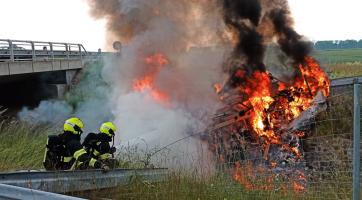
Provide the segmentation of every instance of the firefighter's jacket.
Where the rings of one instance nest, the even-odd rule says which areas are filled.
[[[80,142],[80,135],[76,135],[70,132],[65,132],[59,135],[64,145],[65,149],[65,155],[63,156],[71,156],[75,159],[77,163],[77,167],[81,166],[81,168],[85,168],[89,167],[100,168],[101,163],[95,159],[91,157],[83,147]]]
[[[101,168],[101,163],[95,159],[91,157],[83,147],[80,142],[80,136],[66,131],[58,135],[48,136],[47,149],[44,160],[44,165],[46,169],[69,169],[73,166],[74,168],[81,169],[85,169],[89,167],[97,168]]]
[[[113,139],[105,134],[101,133],[95,134],[97,133],[89,133],[84,140],[83,145],[85,148],[95,159],[102,160],[108,159],[113,152],[114,154],[115,149],[114,147],[110,147],[110,144],[109,144],[112,140]]]

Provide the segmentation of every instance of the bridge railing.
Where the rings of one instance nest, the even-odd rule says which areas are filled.
[[[87,52],[82,44],[65,43],[49,42],[30,41],[18,40],[8,40],[0,39],[0,62],[30,61],[47,61],[63,59],[71,60],[72,59],[76,59],[81,60],[86,57],[90,57],[94,58],[100,54],[96,52]]]

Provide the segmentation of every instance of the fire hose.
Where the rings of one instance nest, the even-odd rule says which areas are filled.
[[[205,131],[199,131],[201,132],[196,132],[184,137],[174,141],[158,149],[151,153],[146,154],[146,158],[144,160],[140,160],[145,164],[146,169],[150,164],[150,161],[153,156],[169,147],[170,146],[171,146],[177,143],[189,138],[193,136],[198,135],[204,132]],[[120,156],[120,153],[118,153],[117,156],[117,158],[119,154]]]

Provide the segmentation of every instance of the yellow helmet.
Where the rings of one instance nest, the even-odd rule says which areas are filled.
[[[100,130],[100,132],[105,134],[111,137],[114,136],[116,131],[117,131],[117,127],[111,122],[106,122],[102,124],[99,130]]]
[[[84,126],[83,122],[78,118],[69,118],[69,119],[65,121],[64,126],[64,131],[68,131],[73,133],[74,134],[81,134],[83,132],[82,129]]]

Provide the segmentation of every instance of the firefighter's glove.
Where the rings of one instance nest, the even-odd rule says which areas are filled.
[[[111,168],[107,165],[103,163],[101,166],[101,168],[103,171],[104,172],[108,172],[110,169]]]
[[[116,152],[116,147],[111,147],[110,150],[111,155],[112,154]]]

